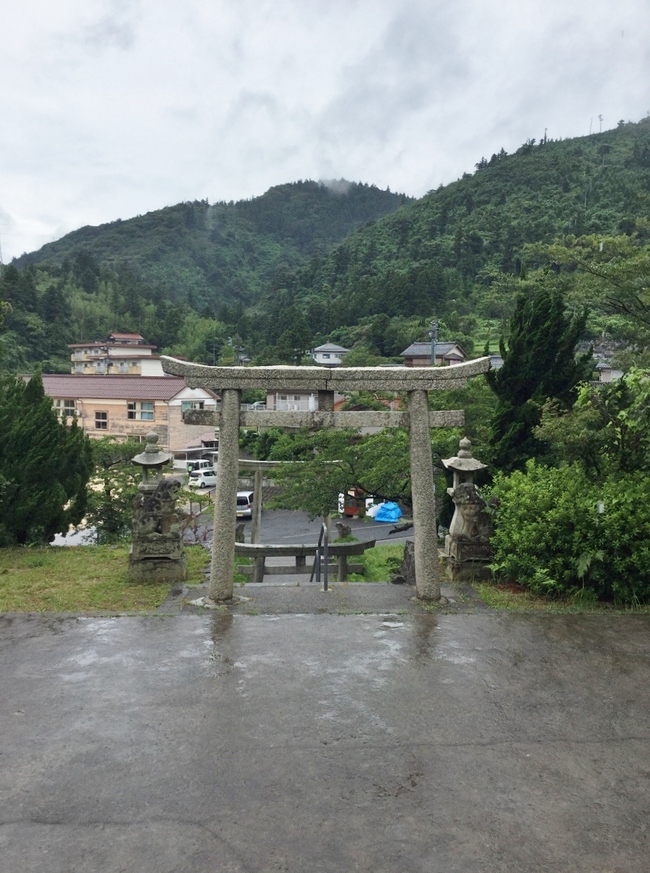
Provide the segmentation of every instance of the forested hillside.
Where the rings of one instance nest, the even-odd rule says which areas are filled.
[[[81,279],[92,287],[93,264],[115,269],[118,273],[126,268],[157,288],[162,295],[174,300],[188,300],[195,307],[216,306],[224,302],[251,304],[280,270],[298,266],[315,253],[325,253],[359,226],[388,214],[407,202],[408,198],[369,186],[339,180],[326,183],[300,182],[273,187],[261,197],[237,202],[209,204],[206,200],[183,203],[125,221],[118,221],[97,227],[85,227],[16,260],[16,267],[44,263],[58,267],[73,264],[80,255],[87,268],[81,267]]]
[[[175,349],[200,359],[216,360],[234,326],[262,292],[316,253],[325,254],[355,228],[381,218],[410,199],[372,186],[339,180],[324,183],[300,182],[274,187],[260,197],[235,203],[183,203],[128,220],[95,227],[85,227],[16,260],[5,270],[0,293],[13,307],[6,323],[5,365],[17,369],[42,361],[47,369],[68,369],[66,343],[100,337],[114,329],[139,331],[160,348]]]
[[[330,338],[354,349],[349,363],[371,363],[393,358],[412,340],[425,338],[430,318],[440,320],[440,339],[458,339],[470,353],[491,335],[493,341],[513,308],[516,292],[552,273],[576,306],[588,301],[592,309],[588,330],[630,340],[647,311],[650,226],[650,118],[636,124],[620,122],[617,129],[572,140],[525,142],[513,155],[502,152],[478,160],[473,173],[416,201],[363,184],[302,182],[278,186],[261,197],[237,203],[185,203],[127,221],[77,231],[5,267],[0,282],[0,297],[11,304],[3,338],[4,368],[22,369],[43,361],[46,370],[67,369],[67,342],[98,338],[113,330],[137,331],[165,351],[208,363],[231,362],[239,347],[259,363],[299,361],[310,347]],[[645,334],[633,337],[643,345]]]
[[[650,118],[638,124],[620,124],[616,130],[573,140],[526,142],[511,156],[502,151],[477,162],[475,173],[436,191],[370,227],[355,232],[326,258],[315,257],[288,282],[284,299],[272,294],[262,307],[271,314],[267,321],[267,340],[272,343],[281,311],[292,301],[304,312],[308,327],[316,336],[331,335],[345,344],[365,341],[371,351],[387,356],[398,354],[405,341],[403,320],[407,318],[412,332],[418,317],[442,317],[443,328],[468,341],[476,334],[477,318],[502,320],[512,312],[515,282],[544,261],[543,253],[531,251],[531,244],[551,244],[555,239],[570,240],[587,235],[634,237],[643,248],[647,239],[650,208]],[[426,338],[426,325],[420,323],[420,338]]]

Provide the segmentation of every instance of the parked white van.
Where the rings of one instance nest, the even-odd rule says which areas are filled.
[[[214,469],[193,470],[189,475],[188,487],[208,488],[216,487],[216,473]]]
[[[214,466],[213,461],[205,459],[198,459],[196,460],[192,460],[187,462],[187,472],[190,473],[194,471],[201,470],[214,470]]]
[[[247,490],[248,491],[237,491],[237,501],[236,514],[237,518],[252,518],[254,493],[255,492]]]

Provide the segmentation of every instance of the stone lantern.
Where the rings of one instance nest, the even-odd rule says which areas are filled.
[[[448,534],[445,539],[444,556],[446,560],[448,573],[452,579],[472,578],[486,574],[486,566],[491,558],[489,539],[491,531],[489,518],[485,510],[486,505],[474,482],[474,476],[478,471],[486,469],[486,465],[473,457],[470,439],[461,438],[457,456],[442,460],[443,466],[453,472],[453,485],[446,491],[452,498],[455,508]]]
[[[166,453],[160,450],[158,443],[159,435],[154,432],[150,432],[145,436],[146,444],[144,452],[137,455],[132,459],[132,463],[139,465],[142,469],[143,479],[139,486],[139,490],[143,493],[154,492],[162,477],[162,468],[172,457],[171,453]]]
[[[134,581],[175,583],[186,579],[187,561],[183,549],[182,535],[175,505],[181,486],[180,479],[162,477],[162,467],[173,457],[158,448],[158,433],[147,433],[145,451],[133,458],[133,463],[142,467],[142,481],[138,487],[139,493],[133,501],[133,536],[129,559],[129,576]]]
[[[471,449],[471,442],[468,438],[464,437],[460,440],[458,455],[448,459],[443,459],[442,462],[445,467],[453,472],[453,486],[446,490],[453,497],[453,491],[462,483],[474,484],[474,474],[480,470],[486,469],[487,465],[474,458]]]

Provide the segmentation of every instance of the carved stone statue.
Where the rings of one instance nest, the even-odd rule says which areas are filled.
[[[139,493],[133,500],[132,528],[133,536],[129,560],[129,576],[135,581],[168,582],[172,583],[184,580],[187,572],[187,565],[176,507],[176,500],[181,487],[180,480],[162,477],[162,465],[171,457],[159,451],[156,444],[158,436],[154,433],[147,435],[147,446],[144,452],[133,460],[143,467],[143,480],[139,487]]]

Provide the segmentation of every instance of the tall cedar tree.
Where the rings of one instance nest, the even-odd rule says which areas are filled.
[[[38,372],[26,384],[22,379],[6,376],[0,381],[0,545],[46,543],[57,533],[66,532],[70,524],[78,524],[85,515],[87,485],[92,469],[89,441],[74,421],[69,428],[59,420],[52,406],[51,399],[45,395],[41,376]]]
[[[577,384],[589,378],[593,365],[591,351],[576,357],[576,344],[585,330],[587,310],[577,315],[570,315],[566,312],[564,297],[559,289],[541,285],[528,295],[522,294],[517,298],[515,310],[511,319],[507,348],[503,336],[500,342],[500,351],[504,361],[501,369],[489,371],[485,376],[498,399],[491,430],[492,461],[495,467],[506,473],[523,468],[527,460],[539,454],[540,446],[533,432],[541,420],[542,406],[547,399],[554,399],[569,410],[575,400]]]

